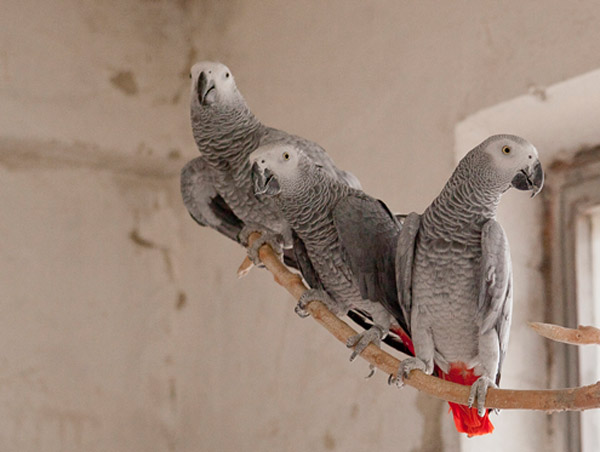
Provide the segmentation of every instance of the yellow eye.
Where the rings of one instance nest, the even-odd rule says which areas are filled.
[[[512,149],[508,146],[503,146],[502,151],[503,153],[507,155],[510,154],[511,150]]]
[[[286,159],[286,161],[290,159],[290,154],[288,152],[284,152],[282,156],[285,161]]]

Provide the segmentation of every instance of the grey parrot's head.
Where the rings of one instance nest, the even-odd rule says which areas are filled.
[[[191,81],[191,103],[196,106],[207,107],[217,104],[226,105],[231,105],[241,101],[242,99],[241,95],[237,89],[232,73],[227,66],[217,62],[204,61],[194,64],[191,69],[190,75]]]
[[[302,151],[291,145],[274,144],[261,147],[252,153],[249,158],[252,166],[252,177],[254,185],[254,190],[256,195],[275,196],[282,192],[282,187],[292,186],[298,183],[303,174],[302,167],[307,164],[308,159]]]
[[[544,181],[544,173],[539,158],[537,149],[525,139],[514,135],[494,135],[487,139],[469,153],[484,155],[484,177],[500,186],[504,190],[513,187],[519,190],[532,191],[532,197],[541,191]]]

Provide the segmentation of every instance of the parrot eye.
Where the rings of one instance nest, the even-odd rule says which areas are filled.
[[[192,73],[190,71],[190,78],[192,78]]]
[[[227,72],[225,75],[226,78],[229,78],[230,74]]]
[[[290,159],[290,154],[288,152],[284,152],[282,156],[285,161],[286,159],[286,161]]]
[[[506,154],[507,155],[511,153],[511,148],[508,146],[503,146],[502,150],[503,154]]]

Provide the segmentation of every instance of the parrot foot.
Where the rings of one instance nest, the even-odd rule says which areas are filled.
[[[489,387],[497,388],[497,386],[490,378],[485,376],[481,376],[473,383],[470,390],[470,394],[468,400],[468,407],[471,408],[474,404],[476,400],[477,406],[478,414],[481,418],[485,413],[485,402],[487,391]]]
[[[239,242],[242,246],[246,247],[248,246],[249,238],[250,235],[255,232],[257,233],[261,233],[261,231],[257,228],[252,227],[245,225],[245,227],[244,225],[239,233],[238,232],[237,238]]]
[[[365,378],[365,379],[369,379],[376,373],[376,369],[378,369],[372,364],[370,364],[369,367],[370,372]]]
[[[350,362],[354,361],[364,350],[368,345],[372,343],[378,347],[382,338],[386,336],[387,333],[384,328],[378,325],[373,325],[368,330],[348,338],[346,345],[349,348],[356,346],[350,357]]]
[[[262,265],[259,255],[259,249],[265,244],[270,245],[273,250],[277,255],[281,256],[283,252],[283,237],[279,234],[268,232],[263,232],[259,238],[253,242],[251,246],[248,247],[248,258],[257,266]],[[240,240],[243,240],[243,233],[248,237],[250,233],[258,231],[252,230],[246,235],[245,228],[240,233]]]
[[[344,315],[346,311],[340,311],[340,306],[330,297],[328,293],[323,290],[313,289],[309,289],[302,294],[295,308],[295,311],[302,319],[310,315],[306,310],[306,308],[311,301],[320,301],[334,314],[339,317]]]
[[[404,378],[408,377],[411,371],[417,369],[430,376],[433,372],[433,362],[427,363],[419,358],[415,357],[410,357],[401,361],[398,372],[395,378],[392,374],[388,379],[388,384],[395,384],[398,388],[402,388],[404,385]]]

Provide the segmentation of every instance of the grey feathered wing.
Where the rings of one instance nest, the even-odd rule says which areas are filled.
[[[310,288],[324,290],[324,286],[315,270],[309,257],[304,244],[295,232],[292,230],[293,240],[293,245],[294,261]],[[353,309],[346,314],[350,319],[364,329],[369,329],[373,324],[372,318],[366,313],[362,311]],[[411,354],[405,343],[392,334],[388,334],[383,340],[389,346],[405,354]]]
[[[410,319],[412,307],[412,275],[415,249],[417,237],[421,221],[421,216],[413,212],[406,216],[397,242],[395,260],[396,274],[395,274],[398,291],[398,303],[409,328],[406,332],[410,332]]]
[[[233,240],[238,242],[238,235],[244,224],[233,212],[216,190],[214,186],[212,170],[202,156],[189,161],[182,169],[180,179],[180,186],[183,202],[191,217],[199,224],[203,226],[209,226]]]
[[[324,287],[309,257],[304,243],[293,229],[292,231],[293,251],[296,264],[297,262],[297,267],[310,288],[318,290],[324,290]]]
[[[507,347],[512,313],[513,284],[512,279],[512,266],[507,238],[500,224],[492,219],[485,224],[482,231],[482,246],[481,277],[478,309],[478,319],[480,323],[480,334],[494,328],[498,335],[500,349],[499,353],[498,372],[496,376],[496,384],[500,382],[501,370]]]
[[[333,211],[333,220],[338,233],[344,257],[356,278],[362,298],[381,303],[395,317],[402,328],[406,330],[406,322],[397,302],[397,296],[395,272],[395,255],[396,243],[401,227],[397,220],[384,203],[361,192],[352,192],[337,203]]]

